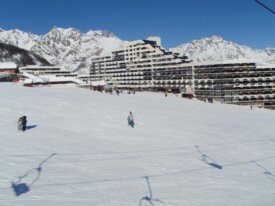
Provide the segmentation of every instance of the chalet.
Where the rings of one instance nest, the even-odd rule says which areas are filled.
[[[19,71],[17,65],[15,63],[11,62],[0,62],[0,81],[13,81],[18,79],[18,76],[17,75]]]

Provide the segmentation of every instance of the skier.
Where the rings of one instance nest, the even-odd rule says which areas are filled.
[[[130,111],[127,119],[128,121],[128,125],[132,127],[133,129],[134,127],[134,118],[132,112]]]
[[[18,130],[26,131],[24,130],[26,130],[27,118],[26,116],[23,116],[19,118],[18,123]]]

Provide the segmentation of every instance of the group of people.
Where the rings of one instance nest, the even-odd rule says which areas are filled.
[[[25,116],[21,116],[18,120],[18,124],[17,122],[18,126],[18,130],[21,131],[25,131],[26,129],[27,121],[27,117]]]
[[[24,114],[24,116],[21,116],[18,120],[18,124],[17,122],[18,128],[18,130],[21,131],[25,131],[27,126],[27,118]],[[128,117],[127,116],[128,125],[132,127],[133,129],[135,124],[134,121],[134,117],[132,112],[130,110]]]

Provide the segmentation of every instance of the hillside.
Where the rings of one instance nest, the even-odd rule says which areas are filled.
[[[275,143],[274,128],[275,122],[274,111],[262,109],[251,110],[247,107],[218,104],[210,104],[194,100],[189,100],[173,96],[165,98],[163,94],[139,93],[132,95],[123,94],[119,96],[100,93],[78,88],[26,88],[17,84],[4,83],[0,85],[1,94],[0,111],[1,144],[0,173],[0,205],[11,206],[58,206],[92,205],[103,206],[136,206],[143,197],[149,196],[145,175],[149,178],[154,198],[160,199],[163,204],[154,201],[155,205],[166,205],[181,206],[185,205],[200,206],[224,205],[245,206],[273,206],[275,199],[274,185],[275,179]],[[16,131],[16,124],[18,117],[24,114],[28,116],[28,129],[25,133]],[[27,184],[31,189],[26,193],[16,196],[11,186],[11,181],[18,185]],[[133,111],[136,123],[135,128],[128,127],[126,120],[129,110]]]
[[[90,31],[83,33],[76,29],[72,28],[67,28],[67,29],[55,27],[44,35],[37,35],[30,33],[25,32],[17,29],[11,30],[0,30],[0,42],[8,43],[33,52],[43,57],[48,60],[51,64],[61,66],[68,70],[72,70],[81,72],[87,72],[90,67],[91,62],[91,58],[101,55],[111,53],[109,52],[120,47],[123,45],[123,41],[118,38],[113,34],[111,32],[99,30],[95,31]]]
[[[212,35],[214,36],[198,39],[200,40],[193,40],[192,42],[183,44],[178,46],[172,50],[181,54],[187,56],[192,60],[197,62],[210,61],[236,60],[242,59],[254,61],[259,62],[263,62],[267,63],[275,62],[275,49],[270,48],[262,49],[264,50],[253,49],[247,46],[237,44],[233,42],[225,40],[220,36]]]
[[[18,66],[33,65],[40,65],[44,66],[51,65],[47,60],[34,53],[18,47],[12,45],[1,43],[0,44],[0,62],[15,62]]]

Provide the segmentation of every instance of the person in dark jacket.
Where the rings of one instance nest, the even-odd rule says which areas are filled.
[[[18,123],[18,130],[20,130],[25,131],[26,129],[27,121],[27,117],[25,116],[23,116],[19,118]]]

